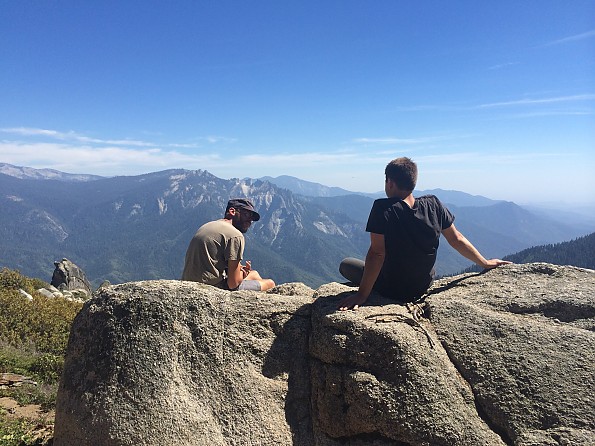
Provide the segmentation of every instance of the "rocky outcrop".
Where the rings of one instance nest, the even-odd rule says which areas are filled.
[[[62,291],[58,289],[52,285],[49,284],[44,287],[36,290],[36,291],[47,298],[62,298],[70,301],[74,301],[83,303],[91,297],[86,290],[82,289],[75,289],[71,290],[63,289]]]
[[[12,373],[0,373],[0,389],[5,389],[11,387],[19,387],[24,384],[37,385],[37,382],[31,380],[30,378],[23,375]]]
[[[82,269],[68,259],[64,258],[60,261],[54,261],[55,268],[52,276],[51,285],[62,292],[66,291],[70,291],[70,294],[75,294],[77,298],[81,298],[84,300],[91,296],[91,286]]]
[[[100,288],[77,316],[72,331],[58,395],[54,445],[65,445],[339,445],[589,445],[595,443],[595,369],[595,271],[541,264],[511,265],[481,274],[469,274],[438,281],[423,304],[405,307],[375,296],[356,312],[335,312],[337,300],[354,289],[340,284],[327,284],[314,292],[301,284],[284,284],[267,293],[229,292],[190,282],[170,281],[137,282]]]
[[[247,292],[229,292],[191,282],[169,281],[132,283],[100,288],[93,299],[88,302],[73,324],[59,397],[55,445],[209,445],[248,444],[277,445],[292,444],[294,435],[303,444],[310,444],[308,364],[308,337],[313,290],[297,285],[280,287],[289,296]]]

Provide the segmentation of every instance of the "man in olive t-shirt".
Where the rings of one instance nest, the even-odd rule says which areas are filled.
[[[253,220],[257,222],[260,218],[251,201],[246,199],[233,199],[228,202],[224,219],[208,222],[199,228],[190,242],[186,254],[182,280],[194,281],[232,290],[247,290],[264,291],[274,287],[275,283],[270,279],[263,279],[257,271],[251,269],[251,265],[249,261],[242,265],[245,242],[243,234],[248,230]]]

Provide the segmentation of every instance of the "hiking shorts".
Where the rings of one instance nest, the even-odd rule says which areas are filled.
[[[246,290],[261,291],[261,286],[259,281],[257,280],[243,280],[237,289],[238,290]]]

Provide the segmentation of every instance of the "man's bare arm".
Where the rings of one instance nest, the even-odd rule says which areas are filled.
[[[366,257],[363,275],[358,292],[342,300],[339,304],[338,308],[342,311],[350,309],[356,310],[362,304],[366,301],[370,294],[383,265],[385,254],[384,235],[380,234],[370,233],[371,242]]]
[[[228,263],[228,272],[227,270],[228,275],[227,282],[229,289],[233,290],[239,286],[246,276],[248,274],[242,266],[240,260],[229,260]]]
[[[442,232],[449,244],[463,256],[485,269],[490,269],[498,266],[513,263],[511,262],[498,259],[485,259],[481,254],[465,236],[457,230],[453,223],[450,227],[442,231]]]

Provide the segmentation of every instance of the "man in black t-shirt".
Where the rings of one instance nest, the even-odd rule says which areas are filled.
[[[370,232],[371,240],[365,263],[361,260],[350,258],[343,260],[340,267],[341,274],[350,281],[359,285],[358,292],[342,300],[339,305],[340,310],[356,309],[366,301],[372,289],[398,302],[410,302],[424,294],[432,282],[440,234],[444,235],[449,244],[463,256],[486,269],[490,269],[510,262],[497,259],[486,260],[479,252],[454,226],[454,217],[446,207],[432,194],[415,199],[412,194],[417,180],[417,165],[408,158],[397,158],[389,163],[385,170],[386,179],[385,184],[386,199],[379,199],[374,202],[365,231]]]

